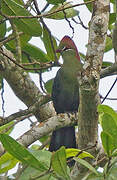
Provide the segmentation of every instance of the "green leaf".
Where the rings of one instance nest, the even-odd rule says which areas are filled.
[[[112,150],[114,149],[113,140],[112,136],[108,133],[103,131],[102,133],[101,131],[101,138],[103,146],[104,149],[108,156],[111,156],[112,154]]]
[[[115,165],[111,166],[107,174],[106,179],[109,180],[117,180],[117,164],[113,164]]]
[[[82,159],[80,159],[77,157],[72,158],[79,163],[86,167],[91,171],[97,175],[98,175],[98,173],[94,167],[86,161]]]
[[[50,4],[54,4],[54,5],[62,3],[63,3],[67,0],[48,0],[46,1]]]
[[[19,180],[28,180],[32,178],[34,178],[37,180],[57,180],[57,179],[53,177],[49,174],[46,175],[46,172],[44,176],[40,177],[38,176],[42,174],[42,172],[38,170],[31,167],[29,167],[25,169],[22,173],[18,179]],[[37,177],[38,177],[40,178],[35,178]]]
[[[50,165],[51,154],[52,154],[51,152],[44,150],[38,150],[40,149],[36,150],[32,149],[34,147],[31,147],[30,151],[36,159],[37,159],[42,163],[43,163],[46,168],[49,169]],[[28,167],[28,169],[27,167],[21,175],[19,179],[20,180],[27,180],[32,178],[37,177],[42,174],[42,170],[41,172],[40,169],[38,170],[31,167]],[[47,176],[45,172],[45,175],[40,178],[37,179],[41,180],[55,180],[49,173]]]
[[[82,151],[78,149],[72,148],[68,148],[70,149],[65,149],[66,153],[66,158],[68,158],[73,157],[77,155],[79,156],[77,157],[81,159],[87,157],[93,158],[95,157],[90,154],[90,153],[83,151]],[[81,152],[81,153],[80,154],[80,152]],[[80,155],[78,155],[78,154],[79,154]]]
[[[29,18],[31,19],[25,19],[21,18],[23,19],[13,19],[13,23],[18,27],[18,29],[29,35],[34,36],[41,36],[42,31],[41,28],[41,27],[37,19]],[[27,10],[22,6],[20,5],[22,4],[17,3],[13,0],[1,0],[1,7],[2,13],[6,14],[4,15],[13,16],[32,16],[32,14],[27,11],[29,10]]]
[[[116,19],[116,13],[110,13],[109,18],[109,25],[115,23]]]
[[[24,46],[22,50],[24,51],[22,52],[26,52],[26,53],[30,55],[28,56],[30,56],[39,62],[48,62],[50,60],[47,55],[47,54],[43,52],[40,48],[36,47],[36,46],[29,43],[27,43],[26,46]]]
[[[110,107],[106,105],[98,105],[98,110],[99,114],[103,114],[106,113],[112,116],[116,123],[117,125],[117,113]]]
[[[87,5],[86,3],[86,6],[91,13],[92,13],[92,3],[88,3]],[[84,2],[88,2],[90,0],[84,0]]]
[[[23,6],[25,5],[23,1],[24,0],[14,0],[15,2]]]
[[[24,163],[37,169],[43,170],[41,171],[47,170],[45,166],[34,157],[25,147],[21,145],[17,142],[11,137],[6,134],[0,134],[0,139],[5,149],[13,156],[17,159]]]
[[[45,48],[46,48],[47,54],[49,56],[50,60],[51,61],[55,60],[55,56],[53,50],[50,38],[50,34],[49,33],[45,27],[43,27],[43,40]],[[52,35],[52,39],[55,51],[57,48],[57,44],[55,39]]]
[[[40,149],[36,150],[35,150],[31,148],[30,150],[29,148],[29,150],[34,157],[41,162],[44,166],[44,168],[45,166],[48,170],[50,166],[51,155],[52,153],[46,150],[38,150]]]
[[[114,4],[115,2],[115,0],[110,0],[110,2]]]
[[[53,84],[54,78],[49,80],[45,83],[45,88],[48,93],[51,94],[52,90],[52,86]]]
[[[32,37],[26,34],[22,34],[20,37],[20,41],[21,47],[22,48],[27,45],[27,43],[31,38]],[[12,40],[7,43],[9,47],[13,48],[11,49],[16,49],[16,40]]]
[[[110,156],[115,157],[117,156],[117,149],[115,149],[112,153],[113,154]]]
[[[117,141],[117,125],[115,121],[111,115],[106,113],[102,116],[102,126],[103,130],[109,133],[112,137],[113,139],[114,137],[114,141],[117,148],[117,143],[116,145]]]
[[[102,63],[102,68],[105,68],[113,65],[113,63],[112,62],[104,61]]]
[[[90,173],[87,178],[86,180],[104,180],[104,177],[102,173],[100,173],[97,175],[94,173]]]
[[[70,176],[68,175],[67,168],[66,158],[65,147],[62,146],[61,148],[52,154],[52,160],[51,158],[52,161],[51,162],[53,170],[61,177],[64,177],[65,180],[68,180],[66,179],[70,180]]]
[[[0,23],[0,39],[4,38],[6,33],[6,22],[2,22],[4,23]],[[2,21],[3,20],[3,16],[0,15],[0,21]]]
[[[8,153],[3,154],[0,158],[0,174],[3,173],[4,173],[11,169],[15,167],[15,166],[19,161],[10,154]]]
[[[6,133],[7,134],[12,133],[10,132],[14,129],[13,128],[12,126],[9,130],[9,128],[9,127],[14,125],[15,122],[13,121],[11,122],[10,122],[2,126],[0,126],[0,133],[3,133],[5,129],[6,130],[8,127],[9,131],[8,129]]]
[[[109,52],[108,51],[112,50],[113,46],[112,45],[112,38],[108,37],[107,36],[106,41],[105,52]]]
[[[48,136],[46,135],[42,137],[38,140],[43,144],[46,140],[47,141],[48,140]],[[48,146],[47,144],[46,148]]]
[[[72,8],[71,8],[64,10],[64,12],[62,11],[49,15],[51,16],[46,16],[46,18],[59,20],[64,19],[66,18],[64,17],[69,18],[71,18],[75,16],[78,16],[79,15],[79,11],[76,10]],[[71,6],[71,4],[67,2],[66,4],[65,2],[63,7],[62,4],[56,5],[49,10],[51,11],[48,11],[48,13],[52,13],[58,10],[59,10],[64,7],[64,8],[67,7]]]

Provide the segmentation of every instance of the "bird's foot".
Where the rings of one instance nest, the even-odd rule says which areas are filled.
[[[77,118],[77,112],[67,112],[68,118],[72,119],[73,118],[74,120],[74,115],[76,120]]]

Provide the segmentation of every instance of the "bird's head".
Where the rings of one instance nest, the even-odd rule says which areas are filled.
[[[60,42],[58,49],[57,48],[56,53],[61,53],[66,51],[70,49],[70,50],[74,50],[76,53],[76,57],[80,62],[80,57],[76,46],[73,40],[68,36],[64,36]]]

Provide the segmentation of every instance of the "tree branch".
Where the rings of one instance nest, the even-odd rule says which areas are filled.
[[[48,17],[52,15],[67,9],[73,8],[79,6],[86,5],[96,1],[97,0],[92,0],[82,3],[78,4],[80,3],[74,5],[70,5],[66,7],[63,6],[65,5],[60,6],[62,7],[52,12],[48,13],[44,13],[40,15],[32,16],[8,16],[4,15],[1,11],[0,14],[6,18],[7,19],[26,19],[35,18]]]
[[[60,114],[56,116],[54,116],[50,118],[44,123],[43,122],[39,125],[37,125],[33,127],[28,131],[21,136],[21,137],[17,139],[17,141],[26,147],[30,145],[36,141],[37,140],[38,140],[45,135],[49,134],[51,132],[56,129],[58,129],[62,127],[68,126],[76,124],[77,120],[76,118],[76,114],[68,114],[71,116],[69,117],[67,113],[66,115],[64,112],[64,114]]]
[[[80,104],[79,108],[78,129],[78,149],[82,149],[90,145],[94,145],[98,140],[98,118],[97,107],[99,103],[99,94],[98,90],[99,86],[100,74],[102,63],[103,56],[105,47],[106,37],[108,27],[109,15],[109,0],[98,0],[93,3],[93,12],[92,17],[90,23],[89,34],[88,47],[86,57],[86,61],[83,67],[84,71],[81,73],[81,77],[78,76],[80,88]],[[82,179],[87,171],[84,167],[83,167],[78,170],[78,169],[77,165],[73,170],[73,178],[74,180],[78,179]],[[96,148],[89,152],[95,155],[96,155]]]
[[[50,97],[44,96],[35,84],[31,79],[29,75],[20,68],[18,67],[13,63],[5,56],[1,55],[0,57],[1,61],[0,68],[0,73],[6,80],[7,81],[17,97],[22,101],[29,107],[35,103],[36,103],[38,98],[40,106],[38,109],[34,114],[39,121],[43,121],[43,120],[47,119],[55,114],[55,112],[52,104],[49,104],[51,103],[45,105],[50,99]],[[9,57],[15,60],[12,54],[8,50],[4,49],[3,52]]]
[[[21,64],[17,62],[15,58],[12,57],[5,53],[4,51],[0,50],[0,53],[5,56],[12,62],[16,65],[24,70],[29,70],[27,71],[32,70],[41,70],[45,69],[50,68],[54,65],[54,63],[52,64],[51,62],[47,63],[34,62],[26,64]],[[42,67],[36,68],[29,68],[23,66],[30,65],[34,65],[37,64],[41,66]]]
[[[102,78],[113,75],[117,75],[117,63],[114,63],[113,65],[106,68],[102,70],[101,69],[101,73],[100,77]]]
[[[24,110],[20,110],[20,111],[10,115],[11,116],[9,116],[5,118],[0,117],[0,126],[4,125],[14,120],[17,120],[15,119],[20,117],[21,118],[23,116],[27,116],[28,115],[33,116],[31,115],[35,114],[36,110],[37,112],[38,110],[45,100],[43,100],[47,98],[48,100],[48,96],[43,96],[42,101],[41,103],[41,100],[39,100],[28,108],[29,109]]]

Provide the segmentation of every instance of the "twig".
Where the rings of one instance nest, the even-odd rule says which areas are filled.
[[[1,41],[0,42],[0,46],[2,46],[8,42],[16,38],[14,35],[15,34],[10,34],[9,36],[5,38]],[[25,33],[22,32],[17,33],[19,34],[19,36]]]
[[[96,1],[97,0],[92,0],[82,3],[74,5],[71,5],[67,7],[58,9],[59,10],[55,10],[54,12],[39,14],[41,15],[31,16],[7,16],[3,14],[0,12],[1,15],[8,19],[26,19],[35,18],[48,17],[52,15],[62,11],[68,9],[75,7],[89,4]]]
[[[100,77],[102,78],[113,75],[117,75],[117,63],[114,63],[113,65],[106,68],[102,70],[101,71]]]
[[[2,118],[1,116],[0,121],[0,126],[1,126],[10,122],[14,120],[15,120],[15,119],[20,117],[21,118],[23,116],[27,116],[27,115],[31,116],[36,112],[39,107],[46,103],[50,101],[51,97],[48,95],[42,97],[42,101],[37,102],[39,101],[35,102],[37,103],[31,104],[33,105],[28,108],[29,109],[23,110],[21,110],[13,114],[12,114],[9,116],[5,118]]]
[[[48,2],[42,10],[41,9],[41,14],[43,12],[48,8],[49,4]]]
[[[5,103],[4,96],[4,82],[2,78],[2,89],[1,93],[2,103],[2,108],[3,116],[4,118],[5,111],[4,107]]]
[[[35,180],[47,175],[53,172],[53,170],[46,170],[48,171],[44,172],[38,176],[36,177],[31,177],[30,180]]]
[[[1,50],[0,51],[1,55],[2,54],[15,64],[21,68],[25,70],[39,70],[46,69],[52,67],[52,66],[51,62],[50,64],[46,64],[46,66],[45,67],[35,68],[27,68],[23,66],[23,65],[18,63],[17,61],[6,54]],[[2,59],[2,61],[3,61],[3,60]],[[37,62],[37,64],[38,64],[38,63]]]
[[[78,23],[73,17],[72,19],[76,24],[80,24],[83,28],[87,30],[88,28],[89,30],[89,28],[85,26],[79,15],[78,16],[80,23]]]
[[[106,95],[102,101],[101,104],[103,103],[109,94],[112,90],[117,81],[117,76],[114,82]]]
[[[106,100],[117,100],[117,98],[106,98]],[[106,97],[103,97],[101,94],[100,97],[101,99],[105,99],[104,98]]]
[[[34,0],[28,0],[24,6],[26,9],[30,6],[33,1]]]
[[[19,33],[17,28],[15,24],[11,21],[10,20],[11,24],[12,27],[13,31],[13,32],[15,36],[15,40],[16,50],[16,58],[17,62],[21,63],[22,61],[22,56],[21,49],[21,45]]]
[[[43,93],[47,94],[48,93],[44,90],[43,85],[42,72],[39,72],[39,78],[40,86],[43,92]]]
[[[90,146],[87,147],[78,152],[75,156],[76,157],[78,157],[81,153],[82,155],[83,151],[85,151],[95,148],[97,145],[97,141],[94,145]],[[67,160],[67,163],[71,162],[73,159],[72,157],[71,159]]]
[[[67,19],[67,15],[64,9],[63,12],[66,22],[67,21],[69,25],[69,26],[72,30],[72,37],[71,38],[75,37],[74,36],[74,28],[71,24],[71,22]],[[64,4],[62,2],[62,4],[64,8]]]
[[[47,31],[49,35],[51,45],[54,55],[55,60],[57,63],[58,60],[56,54],[56,52],[54,46],[52,37],[51,32],[43,20],[42,16],[41,18],[40,16],[40,20],[43,25]],[[38,4],[36,0],[34,0],[35,9],[36,9],[38,15],[41,15],[41,12],[39,11]]]
[[[20,177],[24,171],[28,166],[29,165],[24,165],[23,168],[21,163],[21,167],[19,164],[18,170],[16,174],[16,175],[15,179],[18,180],[19,180]]]
[[[9,131],[7,130],[9,130],[17,124],[22,121],[28,118],[34,114],[28,114],[28,115],[20,117],[14,119],[12,119],[16,121],[8,127],[0,131],[0,133],[5,133]],[[2,119],[5,120],[5,119],[6,118]],[[12,114],[12,116],[13,116],[13,115]]]

